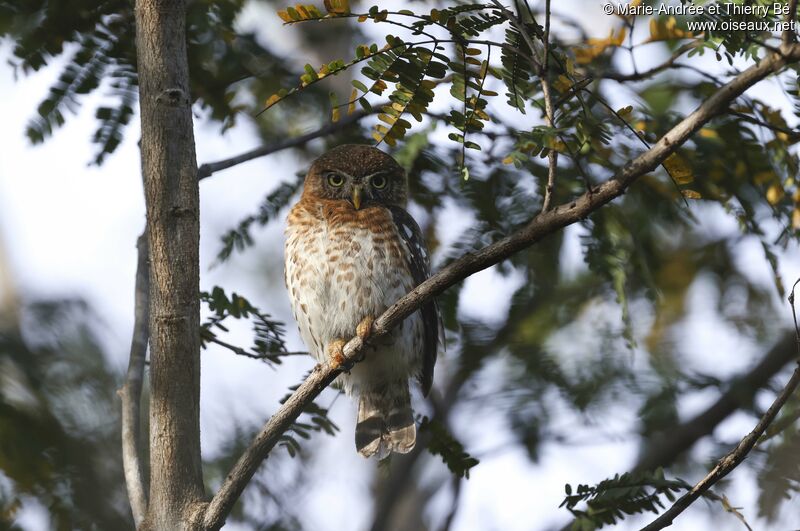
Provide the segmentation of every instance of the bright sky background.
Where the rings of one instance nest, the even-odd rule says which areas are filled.
[[[42,297],[84,297],[101,317],[100,326],[112,365],[122,372],[126,366],[132,321],[136,238],[144,226],[144,209],[137,148],[138,116],[126,133],[124,142],[101,168],[87,166],[95,150],[89,141],[95,126],[93,111],[102,97],[95,95],[85,99],[83,109],[42,146],[31,147],[23,135],[24,127],[60,70],[56,67],[16,81],[4,61],[11,56],[8,42],[0,46],[0,114],[3,118],[0,137],[0,242],[4,243],[18,294],[27,300]],[[511,438],[506,427],[495,419],[481,420],[479,431],[469,411],[458,412],[456,426],[460,433],[470,434],[468,451],[478,453],[483,459],[465,486],[454,530],[550,530],[568,521],[566,510],[558,509],[565,483],[594,483],[629,467],[636,458],[636,440],[617,438],[591,445],[591,430],[575,429],[586,434],[586,445],[544,444],[539,464],[531,466],[523,450],[502,445]],[[219,235],[239,221],[241,212],[253,212],[265,194],[311,162],[286,153],[256,160],[220,173],[201,184],[201,289],[223,284],[230,291],[238,291],[288,324],[290,350],[303,350],[291,315],[282,280],[282,222],[255,232],[260,246],[220,267],[208,269],[219,247]],[[235,421],[261,424],[276,407],[277,399],[313,365],[310,359],[295,359],[276,372],[262,364],[211,348],[202,354],[202,442],[204,455],[213,455]],[[297,501],[307,507],[307,529],[319,530],[357,529],[369,522],[370,514],[357,511],[359,496],[368,496],[374,462],[362,459],[353,449],[354,406],[345,397],[336,400],[332,415],[343,431],[335,438],[317,436],[319,455],[314,459],[324,462],[326,471]],[[199,164],[235,155],[258,145],[253,131],[244,123],[225,134],[198,116],[195,131]],[[470,279],[462,302],[464,315],[490,317],[506,306],[516,282],[487,271]],[[735,505],[740,506],[755,529],[764,529],[755,517],[755,493],[749,472],[740,467],[725,491]],[[709,520],[703,511],[688,510],[671,529],[744,529],[733,516],[720,514]],[[749,356],[733,360],[715,347],[720,339],[700,330],[693,351],[709,360],[709,366],[730,363],[732,372],[746,367]],[[558,9],[572,9],[596,35],[605,35],[612,19],[601,14],[598,2],[558,3]],[[732,439],[752,428],[752,421],[742,415],[731,419],[718,428]],[[759,251],[742,256],[754,275],[769,283],[769,273]],[[467,221],[454,210],[442,231],[445,238],[457,233]],[[637,420],[623,409],[608,433],[623,433]],[[31,531],[45,529],[40,513],[33,509],[26,511],[22,522]],[[795,248],[784,260],[785,278],[795,278],[800,259]],[[448,492],[436,495],[437,522],[447,513]],[[269,27],[274,39],[291,42],[291,28]],[[716,397],[710,395],[686,406],[697,412]],[[631,520],[616,529],[635,529],[652,516]],[[784,528],[800,526],[800,519],[787,517]],[[578,421],[565,413],[564,426]],[[643,57],[639,68],[658,59]],[[320,399],[323,405],[334,396],[331,392]],[[731,230],[727,220],[720,221],[723,230]]]

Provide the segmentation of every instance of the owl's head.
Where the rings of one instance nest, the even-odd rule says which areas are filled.
[[[390,205],[405,206],[408,194],[407,178],[404,171],[392,157],[376,148],[366,145],[346,144],[332,149],[318,158],[312,165],[305,179],[304,193],[316,198],[347,201],[356,210],[373,205]]]

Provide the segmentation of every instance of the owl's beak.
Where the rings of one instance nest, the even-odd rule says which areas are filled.
[[[356,210],[360,209],[362,198],[362,187],[357,185],[352,187],[352,202]]]

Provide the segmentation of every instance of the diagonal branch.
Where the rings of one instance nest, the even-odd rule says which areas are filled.
[[[124,384],[118,391],[122,404],[121,433],[124,475],[135,525],[138,529],[147,512],[147,498],[141,459],[140,428],[140,406],[147,347],[149,335],[149,251],[145,230],[137,241],[138,256],[135,286],[135,307],[134,326],[128,367]]]
[[[729,473],[743,461],[772,422],[789,397],[794,393],[800,383],[800,364],[799,362],[790,379],[767,411],[761,418],[754,429],[743,438],[736,447],[719,461],[709,474],[700,481],[686,494],[680,498],[665,512],[648,525],[641,531],[654,531],[662,529],[671,525],[674,519],[678,516],[713,485]]]
[[[645,446],[631,472],[653,471],[660,467],[668,467],[682,454],[690,449],[701,439],[713,433],[717,426],[739,409],[750,407],[757,392],[764,388],[772,378],[796,357],[794,333],[786,333],[751,370],[733,379],[724,393],[710,407],[686,422],[665,428],[652,436]],[[561,531],[568,531],[572,529],[574,520],[561,527]],[[708,498],[714,494],[705,492],[704,497]]]
[[[684,423],[668,428],[659,435],[655,435],[639,457],[634,470],[652,470],[672,464],[677,457],[690,448],[700,439],[711,434],[718,425],[736,411],[751,404],[756,393],[762,388],[795,357],[795,335],[787,333],[772,347],[759,363],[746,373],[734,379],[724,393],[706,410]]]
[[[758,64],[747,69],[721,88],[673,128],[648,150],[625,165],[614,177],[570,202],[541,213],[520,230],[474,253],[468,253],[428,279],[394,304],[375,321],[372,329],[371,340],[379,339],[387,334],[407,317],[444,290],[473,274],[500,262],[551,234],[586,217],[627,190],[629,186],[641,176],[653,170],[707,122],[724,111],[731,102],[756,83],[782,68],[789,62],[800,60],[800,45],[782,46],[781,54],[770,54]],[[260,464],[267,456],[282,434],[318,394],[335,379],[345,366],[317,365],[305,381],[268,421],[234,466],[202,515],[203,528],[219,529],[240,495]],[[354,337],[344,347],[345,358],[351,363],[357,360],[364,344],[360,337]]]
[[[791,307],[795,331],[795,343],[797,358],[797,365],[789,380],[768,409],[760,419],[755,428],[742,439],[733,450],[719,460],[715,467],[685,495],[680,498],[665,512],[648,525],[641,531],[656,531],[672,525],[673,520],[716,483],[743,462],[749,453],[773,421],[786,402],[794,393],[800,384],[800,330],[797,319],[794,295],[795,288],[800,284],[799,278],[793,286],[788,299]]]

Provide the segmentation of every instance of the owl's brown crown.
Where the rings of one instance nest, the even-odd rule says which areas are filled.
[[[408,195],[408,187],[404,170],[391,156],[374,147],[368,145],[346,144],[332,149],[315,160],[311,166],[305,180],[303,197],[308,200],[319,199],[347,201],[357,210],[362,206],[389,205],[405,206]]]
[[[312,165],[309,173],[330,170],[339,170],[353,176],[359,176],[368,175],[380,171],[390,171],[394,173],[402,174],[403,170],[395,160],[388,154],[370,145],[345,144],[334,148],[319,157]]]

